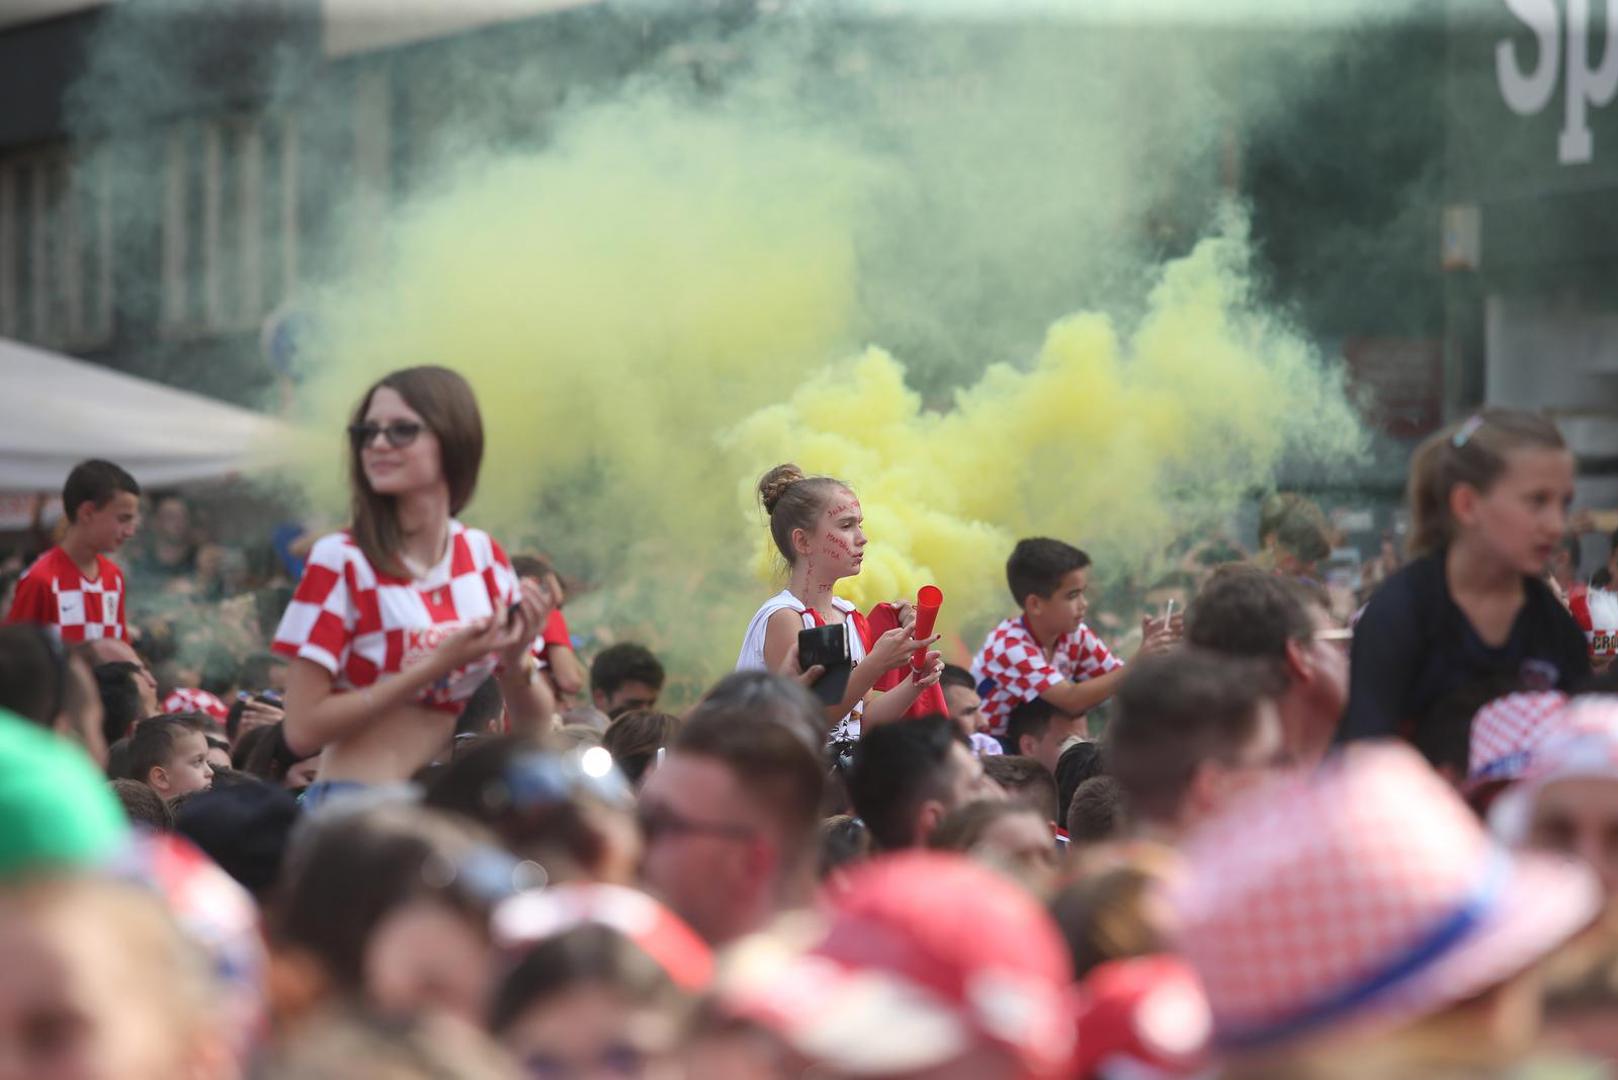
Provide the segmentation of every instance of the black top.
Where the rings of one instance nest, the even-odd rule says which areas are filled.
[[[1415,560],[1388,578],[1372,597],[1354,630],[1349,700],[1338,741],[1389,735],[1411,736],[1415,728],[1440,701],[1471,685],[1485,682],[1514,683],[1528,690],[1573,690],[1591,674],[1586,638],[1569,613],[1542,580],[1524,578],[1525,599],[1504,644],[1495,648],[1485,644],[1449,593],[1442,552]]]

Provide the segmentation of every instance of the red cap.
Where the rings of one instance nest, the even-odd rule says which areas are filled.
[[[905,1072],[944,1064],[980,1042],[998,1045],[1014,1056],[1030,1077],[1067,1075],[1072,1063],[1075,1032],[1070,960],[1061,936],[1046,911],[1020,887],[964,857],[944,852],[913,851],[878,857],[851,870],[830,903],[824,927],[807,951],[766,962],[740,962],[720,994],[733,1010],[776,1031],[801,1054],[854,1075]]]
[[[1170,954],[1116,960],[1095,967],[1080,985],[1079,1032],[1079,1059],[1074,1075],[1104,1077],[1114,1074],[1141,1075],[1143,1065],[1155,1075],[1193,1072],[1204,1059],[1212,1034],[1212,1017],[1202,985],[1186,961]]]

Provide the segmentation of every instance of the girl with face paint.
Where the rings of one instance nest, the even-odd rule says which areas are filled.
[[[831,741],[857,739],[864,724],[879,724],[900,718],[924,690],[936,684],[944,668],[936,652],[926,652],[922,671],[880,695],[873,692],[883,675],[907,662],[917,648],[925,649],[938,640],[937,634],[920,641],[911,636],[915,617],[908,606],[901,607],[899,627],[874,636],[853,604],[835,595],[836,582],[859,574],[867,544],[859,500],[846,484],[828,477],[807,477],[796,465],[784,464],[769,471],[759,482],[759,496],[770,521],[771,535],[790,572],[787,588],[760,606],[748,628],[737,664],[738,670],[765,669],[797,674],[797,635],[803,629],[822,625],[847,624],[850,652],[855,664],[843,700],[825,709]]]

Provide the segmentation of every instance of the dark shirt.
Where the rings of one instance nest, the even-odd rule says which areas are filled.
[[[1496,648],[1485,643],[1450,595],[1442,552],[1415,560],[1389,577],[1372,597],[1354,630],[1349,700],[1338,741],[1392,735],[1410,737],[1437,704],[1469,686],[1485,682],[1512,683],[1526,689],[1574,690],[1591,674],[1586,640],[1573,618],[1542,580],[1524,577],[1524,602],[1504,643]]]

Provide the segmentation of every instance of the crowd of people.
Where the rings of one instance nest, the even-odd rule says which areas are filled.
[[[1267,505],[1256,555],[1200,544],[1128,627],[1092,617],[1090,556],[1066,539],[1025,537],[1006,554],[1006,611],[967,663],[946,663],[925,597],[899,597],[864,612],[837,591],[860,572],[867,544],[859,495],[845,482],[780,464],[757,487],[785,583],[737,633],[736,669],[679,714],[658,709],[666,672],[651,648],[625,641],[581,655],[554,567],[458,520],[475,491],[485,446],[477,400],[452,370],[395,371],[365,392],[347,427],[352,499],[346,528],[280,537],[289,579],[275,611],[240,615],[247,648],[219,645],[186,614],[231,598],[235,559],[196,543],[184,499],[151,496],[117,463],[84,461],[64,481],[60,538],[15,577],[0,653],[0,1079],[159,1078],[978,1078],[1604,1076],[1618,1069],[1618,549],[1590,582],[1569,539],[1576,464],[1552,422],[1531,413],[1487,409],[1432,436],[1411,459],[1408,550],[1381,550],[1352,604],[1320,578],[1330,527],[1309,501],[1287,496]]]

